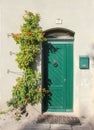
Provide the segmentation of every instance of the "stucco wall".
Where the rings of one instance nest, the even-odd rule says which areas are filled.
[[[43,28],[43,30],[50,29],[48,28],[60,27],[64,28],[69,29],[75,32],[74,51],[74,109],[73,113],[77,115],[84,116],[91,116],[94,112],[93,108],[94,108],[94,77],[94,62],[90,56],[90,69],[86,70],[80,70],[79,67],[79,56],[83,55],[87,55],[91,56],[92,55],[94,50],[93,46],[94,42],[94,15],[92,15],[94,11],[94,1],[92,0],[42,0],[15,0],[1,0],[0,15],[0,42],[1,40],[0,47],[0,109],[5,109],[6,107],[6,102],[11,96],[11,91],[12,87],[15,83],[15,81],[16,77],[20,76],[21,72],[18,68],[16,63],[15,60],[15,55],[16,54],[10,55],[10,51],[12,51],[15,53],[19,50],[17,46],[11,37],[8,37],[8,34],[12,32],[20,32],[20,26],[23,22],[22,17],[24,14],[24,10],[28,10],[33,12],[35,13],[39,13],[41,18],[40,24]],[[56,24],[56,21],[59,17],[62,21],[62,24]],[[8,73],[7,74],[8,70],[15,72],[13,73]],[[39,69],[41,68],[40,66]]]

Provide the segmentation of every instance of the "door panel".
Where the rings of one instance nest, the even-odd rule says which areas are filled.
[[[72,98],[70,99],[71,91],[73,90],[68,90],[68,89],[68,85],[73,81],[67,81],[73,79],[72,78],[72,70],[70,70],[70,68],[68,73],[68,68],[71,60],[72,56],[73,55],[68,53],[73,50],[69,49],[72,48],[71,44],[69,45],[62,42],[56,41],[48,41],[48,43],[45,43],[43,46],[43,56],[44,54],[43,61],[43,87],[48,90],[50,91],[50,92],[46,94],[43,100],[43,111],[66,111],[68,109],[72,108],[72,103],[69,103],[68,104],[69,100],[72,102]],[[72,84],[69,88],[72,89]],[[72,62],[71,65],[72,67]],[[70,78],[71,76],[71,79]]]
[[[72,111],[73,105],[73,44],[69,44],[65,45],[67,46],[67,96],[66,107],[66,111]]]
[[[66,79],[66,47],[64,44],[60,44],[56,43],[54,45],[54,41],[51,45],[51,43],[47,43],[49,44],[48,53],[49,53],[48,58],[49,63],[48,64],[48,78],[51,82],[50,86],[48,83],[48,87],[50,91],[52,96],[51,95],[50,99],[51,97],[50,104],[48,104],[48,108],[50,109],[54,108],[52,109],[65,109],[65,105],[66,101],[65,102],[66,98],[65,100],[66,86],[66,82],[65,84],[64,79]],[[65,64],[63,64],[64,62]]]

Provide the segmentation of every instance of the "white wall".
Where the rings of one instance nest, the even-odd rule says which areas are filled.
[[[15,72],[19,72],[21,71],[17,68],[17,64],[15,61],[15,55],[10,56],[9,52],[12,51],[16,53],[18,51],[18,47],[17,46],[11,37],[7,37],[8,33],[15,32],[20,32],[20,26],[23,22],[22,17],[24,14],[24,10],[28,10],[33,12],[35,13],[39,13],[41,17],[40,25],[43,27],[43,30],[50,29],[48,28],[60,27],[69,29],[75,32],[74,51],[74,113],[81,116],[91,116],[94,112],[93,110],[94,106],[94,75],[94,64],[91,58],[90,59],[90,69],[88,70],[80,70],[79,67],[79,56],[84,55],[91,55],[92,52],[93,54],[94,48],[93,50],[92,44],[94,44],[94,14],[93,16],[94,8],[94,1],[92,0],[39,0],[8,0],[3,0],[1,1],[0,14],[0,37],[1,41],[0,46],[0,104],[1,109],[6,107],[5,103],[11,96],[11,91],[12,87],[15,83],[15,78],[19,76],[16,74],[11,73],[7,73],[8,69]],[[58,19],[59,18],[63,20],[62,24],[56,24],[56,19]]]

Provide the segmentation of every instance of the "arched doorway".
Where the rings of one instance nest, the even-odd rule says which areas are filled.
[[[66,29],[58,28],[53,28],[55,29],[50,29],[46,31],[45,32],[45,36],[47,39],[47,40],[42,46],[42,85],[46,90],[46,94],[42,102],[42,110],[43,112],[47,111],[52,112],[65,112],[72,111],[73,109],[73,46],[74,36],[74,32],[71,31]]]

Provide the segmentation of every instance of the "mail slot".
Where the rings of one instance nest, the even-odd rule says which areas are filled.
[[[80,56],[79,59],[79,68],[82,69],[89,69],[89,57],[87,56]]]

